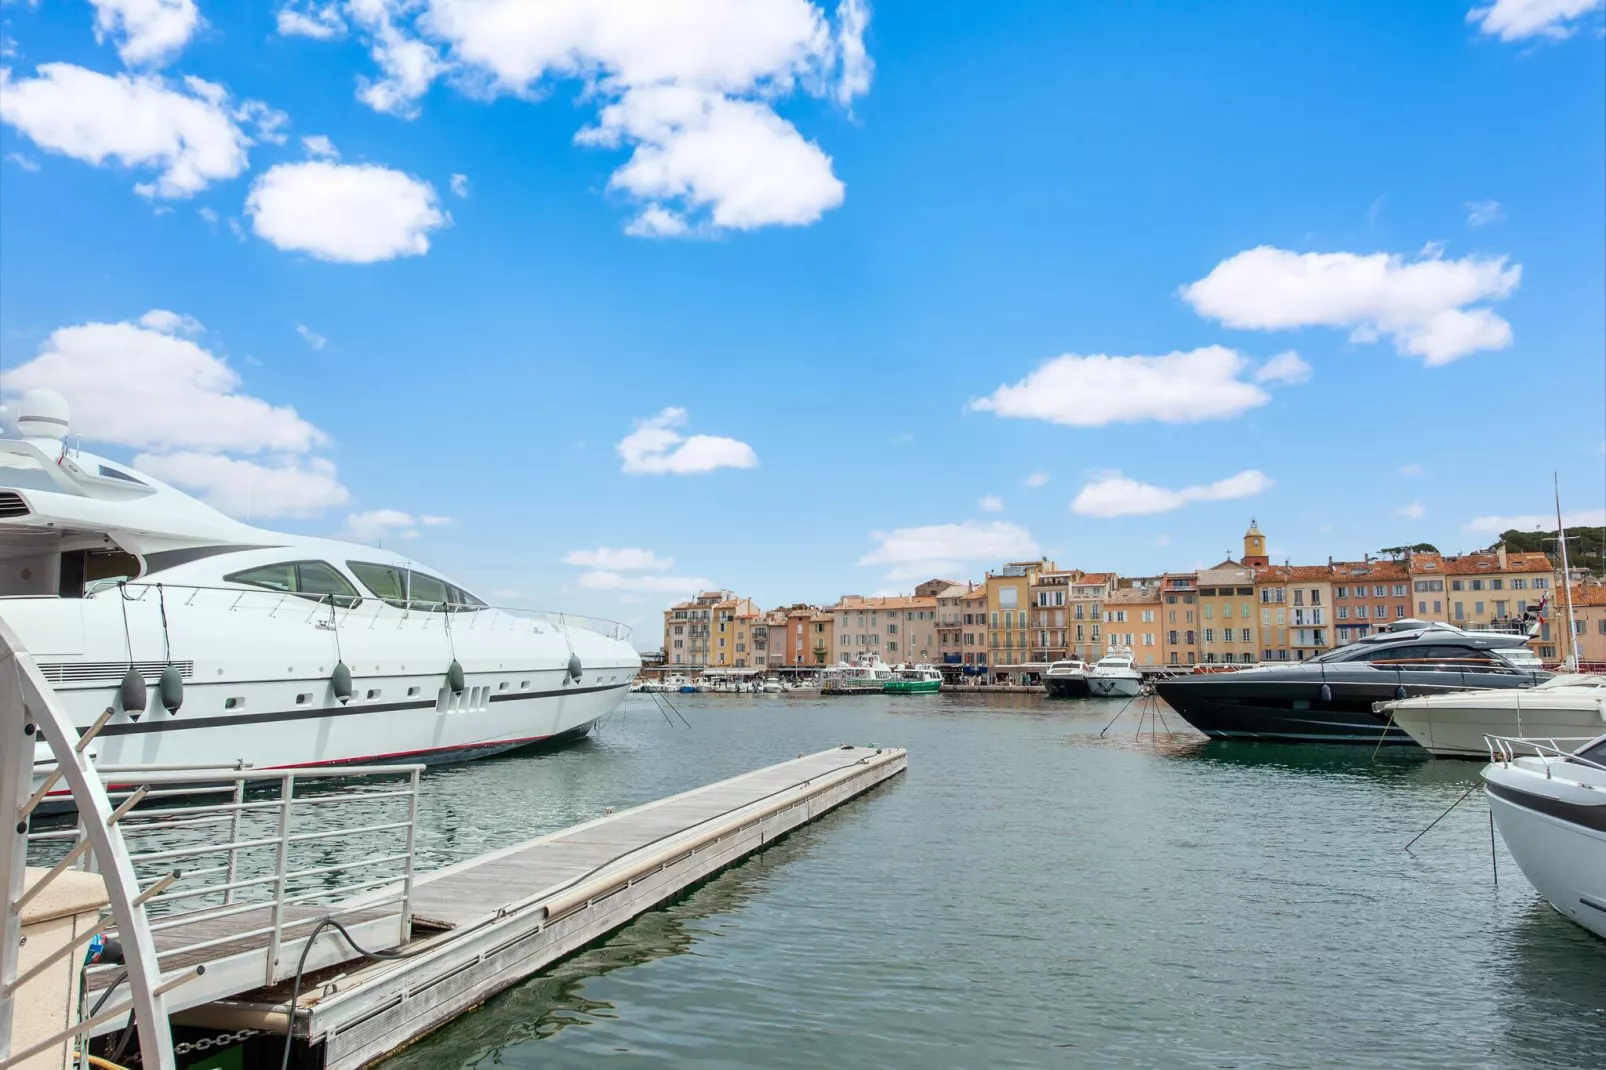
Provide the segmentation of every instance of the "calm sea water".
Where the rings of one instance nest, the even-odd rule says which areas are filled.
[[[1600,1067],[1606,1064],[1606,945],[1558,916],[1538,898],[1500,847],[1498,886],[1492,880],[1487,810],[1476,792],[1407,853],[1401,847],[1476,781],[1477,764],[1371,757],[1366,749],[1206,743],[1172,715],[1156,737],[1129,712],[1099,739],[1119,701],[1050,702],[1032,695],[820,699],[670,696],[692,726],[670,725],[647,695],[631,698],[591,741],[559,753],[476,763],[430,773],[421,852],[439,864],[842,741],[909,747],[909,771],[553,970],[505,993],[386,1064],[388,1070],[502,1066],[531,1070],[611,1064],[653,1067]]]

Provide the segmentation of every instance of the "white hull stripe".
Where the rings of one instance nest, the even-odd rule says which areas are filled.
[[[238,726],[257,723],[327,718],[422,709],[436,706],[437,700],[433,698],[406,702],[376,703],[357,703],[334,707],[306,708],[270,712],[204,717],[167,716],[163,713],[147,711],[146,717],[140,721],[105,725],[98,735],[105,737],[123,735]],[[520,692],[490,695],[490,702],[496,702],[569,696],[624,689],[629,687],[628,683],[568,688],[560,690]]]

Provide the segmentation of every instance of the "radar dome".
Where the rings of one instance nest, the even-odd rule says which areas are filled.
[[[22,437],[61,440],[66,438],[70,428],[68,403],[63,395],[52,389],[36,389],[28,392],[18,405],[16,423],[18,432]]]

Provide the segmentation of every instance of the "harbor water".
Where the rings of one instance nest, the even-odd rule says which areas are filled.
[[[856,697],[665,695],[690,726],[646,695],[634,696],[580,746],[433,770],[426,777],[419,865],[441,864],[842,741],[909,747],[910,771],[563,964],[504,993],[388,1062],[387,1070],[446,1070],[493,1065],[528,1070],[613,1064],[658,1067],[1446,1067],[1600,1068],[1606,1061],[1606,944],[1553,913],[1498,846],[1494,882],[1487,809],[1475,791],[1407,852],[1401,848],[1476,783],[1478,764],[1422,760],[1360,748],[1207,743],[1173,715],[1138,726],[1134,706],[1099,737],[1123,700],[1053,702],[1029,694]]]

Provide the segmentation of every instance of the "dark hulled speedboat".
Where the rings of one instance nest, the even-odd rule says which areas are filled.
[[[1410,736],[1373,710],[1373,704],[1400,698],[1479,688],[1529,687],[1550,677],[1520,634],[1467,632],[1449,625],[1402,620],[1388,630],[1303,662],[1172,678],[1158,682],[1157,691],[1188,723],[1215,739],[1239,740],[1353,743],[1417,746]]]

